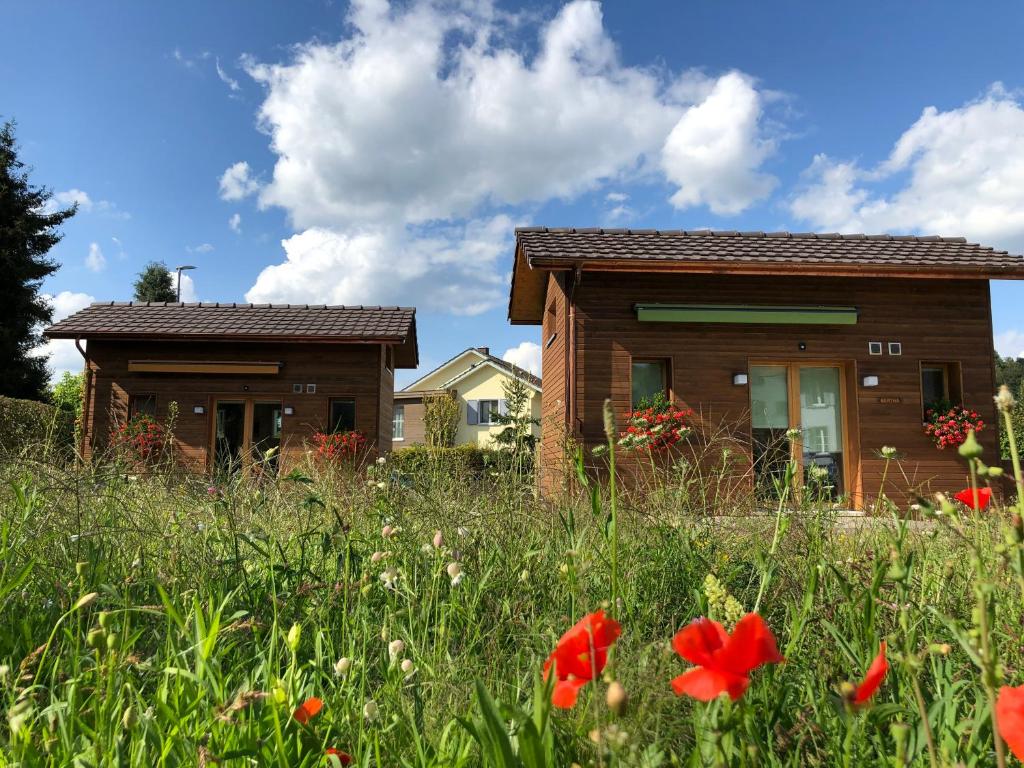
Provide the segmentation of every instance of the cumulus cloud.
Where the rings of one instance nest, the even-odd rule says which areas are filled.
[[[241,234],[241,218],[240,214],[236,212],[230,216],[228,220],[229,227],[234,233]]]
[[[205,254],[213,252],[215,248],[211,243],[202,243],[194,246],[186,246],[186,251],[191,254]]]
[[[220,198],[227,201],[238,201],[258,192],[260,188],[259,182],[252,176],[250,167],[247,162],[241,161],[235,163],[225,170],[219,181]]]
[[[194,282],[191,276],[186,272],[182,272],[181,276],[180,291],[180,300],[183,302],[194,302],[198,301]]]
[[[84,362],[72,340],[52,340],[33,351],[34,355],[49,356],[48,364],[51,374],[51,381],[57,381],[66,370],[76,374],[84,369]],[[44,299],[53,307],[53,323],[61,320],[93,303],[96,299],[89,294],[66,291],[62,291],[55,295],[43,294]]]
[[[952,236],[959,235],[1015,251],[1024,248],[1024,108],[1019,97],[996,83],[979,99],[945,112],[930,105],[896,142],[887,158],[875,167],[864,168],[856,161],[839,161],[819,154],[805,173],[805,186],[790,202],[791,213],[817,227],[844,232],[908,231]],[[895,185],[895,191],[883,191],[878,187]]]
[[[88,254],[85,261],[87,267],[90,271],[99,272],[106,268],[106,259],[98,243],[90,243]]]
[[[514,347],[506,350],[501,358],[537,376],[541,376],[541,367],[542,351],[540,345],[529,341],[525,341]]]
[[[507,282],[497,264],[512,251],[514,222],[504,214],[489,219],[413,232],[401,227],[386,227],[349,234],[313,227],[282,241],[287,261],[264,268],[246,295],[247,301],[259,303],[394,304],[414,303],[420,308],[463,315],[476,315],[506,300]]]
[[[113,218],[125,220],[130,219],[131,215],[127,212],[120,210],[115,203],[107,200],[93,200],[87,192],[77,188],[56,192],[43,207],[44,213],[51,213],[68,207],[73,204],[77,204],[80,213],[91,213],[95,212]]]
[[[454,3],[426,0],[393,6],[384,0],[356,0],[348,13],[349,33],[339,41],[311,41],[282,63],[245,62],[245,69],[266,91],[258,117],[277,158],[268,182],[260,185],[245,162],[232,165],[221,179],[221,196],[235,201],[257,191],[260,206],[283,207],[300,234],[289,240],[288,266],[299,248],[333,249],[350,254],[374,250],[381,283],[362,282],[368,293],[357,298],[376,302],[378,295],[394,295],[388,275],[410,269],[405,254],[393,246],[410,246],[417,265],[446,264],[430,278],[454,276],[446,262],[425,258],[416,234],[426,225],[430,241],[435,226],[488,218],[508,206],[570,198],[620,180],[669,178],[679,189],[672,202],[678,207],[709,205],[714,211],[736,213],[768,194],[776,182],[759,168],[776,147],[765,135],[764,101],[753,80],[737,72],[715,77],[692,71],[677,73],[622,64],[597,2],[572,0],[536,30],[536,44],[523,39],[523,19],[503,14],[486,1]],[[612,219],[628,218],[628,208],[612,205]],[[465,252],[446,240],[447,252]],[[460,275],[479,275],[465,264]],[[266,281],[252,290],[265,295]]]
[[[1024,357],[1024,331],[1016,330],[1010,330],[996,334],[994,338],[995,349],[1002,357]]]

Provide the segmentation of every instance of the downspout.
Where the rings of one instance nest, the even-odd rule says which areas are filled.
[[[91,419],[90,408],[93,376],[92,371],[86,351],[81,345],[81,336],[76,336],[74,342],[76,347],[82,356],[85,364],[85,379],[83,389],[83,396],[81,426],[81,444],[79,448],[80,457],[84,458],[88,431],[91,431]],[[87,432],[87,425],[90,427]]]

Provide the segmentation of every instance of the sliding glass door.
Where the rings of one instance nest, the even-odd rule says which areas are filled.
[[[798,463],[805,485],[817,487],[825,497],[837,499],[846,492],[845,462],[844,393],[842,367],[838,364],[779,363],[750,366],[751,419],[753,464],[756,490],[763,497],[775,496],[784,476],[786,464],[792,459]],[[792,442],[786,436],[789,429],[799,429],[800,437]]]

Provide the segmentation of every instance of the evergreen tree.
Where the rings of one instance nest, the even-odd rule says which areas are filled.
[[[138,278],[134,284],[134,297],[136,301],[145,302],[175,302],[177,298],[173,280],[171,274],[163,262],[152,261],[148,263],[142,272],[138,273]]]
[[[29,169],[19,160],[13,122],[8,121],[0,129],[0,276],[0,376],[0,395],[30,399],[46,399],[49,374],[46,356],[32,356],[30,352],[42,343],[41,328],[52,320],[52,307],[40,293],[42,281],[60,266],[46,255],[62,238],[56,228],[75,214],[76,206],[57,211],[51,206],[52,192],[45,188],[31,185],[28,178]]]

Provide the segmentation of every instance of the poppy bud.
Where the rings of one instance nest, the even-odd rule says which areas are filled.
[[[120,640],[119,635],[112,633],[106,635],[106,643],[108,650],[113,651],[117,650],[119,646]]]
[[[957,450],[962,457],[969,459],[977,459],[982,455],[983,449],[976,439],[974,430],[973,429],[968,432],[967,437]]]
[[[610,711],[620,716],[625,712],[628,701],[628,696],[623,686],[616,680],[609,685],[606,694],[606,703]]]
[[[291,626],[287,636],[287,644],[290,650],[294,653],[297,649],[300,641],[301,633],[301,628],[299,624],[296,623]]]
[[[134,706],[130,706],[125,709],[122,719],[122,725],[124,729],[129,730],[133,729],[138,724],[138,716]]]
[[[98,622],[101,628],[106,630],[110,628],[112,617],[110,613],[106,611],[101,611],[98,615]]]
[[[106,633],[101,628],[93,628],[87,635],[87,644],[89,647],[97,650],[105,646],[106,640]]]
[[[81,561],[76,563],[76,573],[79,577],[83,577],[88,571],[89,563],[87,562]]]

